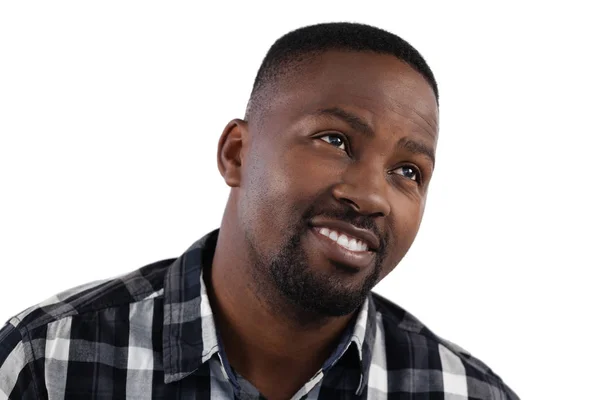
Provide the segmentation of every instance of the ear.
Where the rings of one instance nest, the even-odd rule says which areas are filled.
[[[218,152],[217,157],[219,171],[225,180],[226,184],[231,187],[239,187],[241,182],[241,169],[243,158],[243,154],[248,144],[248,125],[246,121],[239,119],[234,119],[228,123],[221,135],[218,145]]]

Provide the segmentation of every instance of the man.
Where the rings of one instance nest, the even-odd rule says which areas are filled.
[[[274,43],[259,69],[244,120],[234,119],[225,127],[218,145],[218,169],[231,190],[220,228],[203,237],[178,258],[157,262],[118,278],[82,286],[56,296],[12,318],[0,332],[0,398],[21,399],[339,399],[517,399],[516,395],[482,362],[434,334],[410,314],[370,290],[401,261],[417,235],[434,166],[438,127],[438,92],[434,76],[419,52],[397,36],[370,26],[337,22],[306,27],[289,33]]]

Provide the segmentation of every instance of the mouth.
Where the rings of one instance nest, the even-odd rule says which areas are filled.
[[[341,247],[347,250],[358,253],[368,251],[369,247],[367,243],[364,241],[347,233],[333,229],[322,227],[317,227],[316,229],[318,233],[334,242]]]
[[[323,236],[328,237],[333,241],[345,248],[352,251],[367,251],[378,252],[381,244],[379,238],[371,230],[359,228],[352,224],[339,220],[317,217],[310,222],[311,227],[316,228]]]
[[[375,252],[369,249],[369,244],[363,240],[354,236],[350,235],[346,232],[324,227],[315,226],[310,229],[311,235],[317,246],[326,258],[332,262],[335,266],[348,272],[358,272],[372,264],[375,257]]]

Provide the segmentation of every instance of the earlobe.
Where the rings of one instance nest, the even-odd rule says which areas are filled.
[[[217,158],[219,171],[225,180],[226,184],[231,187],[239,187],[241,182],[242,152],[246,145],[247,137],[247,122],[240,119],[234,119],[228,123],[220,137],[218,145],[218,151]]]

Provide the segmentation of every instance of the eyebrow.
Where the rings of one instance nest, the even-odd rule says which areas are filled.
[[[424,143],[410,139],[404,138],[399,140],[397,144],[397,148],[401,148],[406,150],[416,155],[423,155],[430,159],[430,160],[435,168],[435,154],[432,148]]]
[[[372,138],[376,135],[370,125],[361,118],[354,114],[344,110],[338,107],[330,107],[332,108],[319,109],[316,113],[317,115],[324,116],[335,117],[344,121],[349,125],[355,130],[361,133],[370,138]]]
[[[370,138],[375,137],[375,132],[368,123],[358,116],[352,113],[337,107],[331,107],[317,110],[316,115],[332,117],[343,120],[355,130]],[[422,142],[405,138],[403,138],[398,141],[396,146],[397,148],[406,150],[416,155],[423,155],[430,159],[434,167],[435,165],[435,151],[429,146]]]

